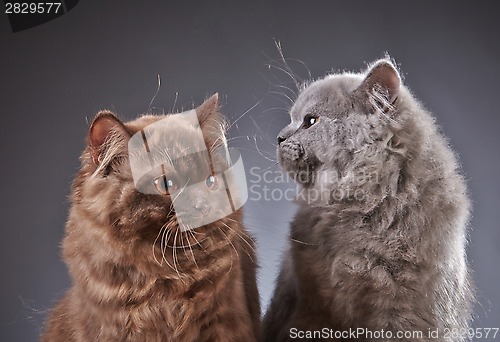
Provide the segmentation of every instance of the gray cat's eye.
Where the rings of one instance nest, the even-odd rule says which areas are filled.
[[[319,117],[308,115],[304,117],[304,120],[303,127],[307,129],[308,128],[315,124],[319,121]]]

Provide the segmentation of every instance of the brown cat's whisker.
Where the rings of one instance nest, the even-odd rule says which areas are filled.
[[[177,238],[179,230],[176,230],[173,242],[174,244],[174,248],[171,248],[172,252],[173,260],[173,264],[176,272],[180,280],[184,282],[180,273],[177,266],[178,263],[177,248],[175,248],[177,242]]]
[[[193,246],[197,244],[190,244],[189,247],[191,254],[193,258],[193,261],[197,269],[200,270],[200,269],[197,262],[196,263],[196,258],[193,250]],[[190,235],[192,237],[197,241],[195,237],[194,236],[191,231],[188,231],[188,232]]]
[[[166,252],[167,242],[168,239],[170,234],[171,234],[171,230],[167,228],[166,228],[163,234],[163,235],[161,243],[162,263],[163,261],[164,260],[168,267],[169,267],[173,270],[175,270],[175,269],[168,261],[165,252]]]
[[[241,235],[234,229],[230,227],[230,226],[223,222],[221,222],[223,225],[227,227],[229,231],[231,231],[236,234],[236,236],[240,238],[245,244],[249,246],[251,251],[254,252],[255,252],[255,247],[250,244],[246,239],[246,238]],[[253,259],[252,257],[246,249],[244,249],[245,252],[252,261],[253,261]]]
[[[225,238],[231,245],[233,249],[236,253],[236,256],[239,260],[239,253],[238,255],[237,250],[230,238],[229,238],[227,234],[224,233],[223,228],[222,230],[219,226],[219,231],[223,234]],[[228,227],[224,222],[223,224],[227,227]]]
[[[175,111],[175,107],[177,103],[179,92],[176,92],[175,95],[175,97],[171,112],[174,113]]]
[[[159,92],[161,85],[161,80],[160,75],[157,75],[157,88],[155,93],[150,102],[146,111],[147,112],[149,112],[154,101]]]
[[[227,146],[227,142],[225,138],[217,137],[208,149],[211,155],[212,154],[216,152],[215,148],[218,147],[220,146],[218,144],[217,146],[217,142],[222,141],[222,145],[225,146]]]
[[[189,233],[189,231],[188,229],[185,233],[181,232],[180,236],[182,248],[187,261],[190,257],[188,253],[188,248],[189,250],[194,259],[194,255],[192,250],[192,246],[189,242],[189,237],[188,239],[187,233]],[[186,238],[186,245],[184,242],[184,238]],[[197,261],[193,260],[196,266],[197,266],[196,262]]]
[[[166,226],[166,224],[164,224],[160,229],[152,245],[152,251],[153,257],[155,261],[156,262],[160,265],[162,265],[162,263],[157,260],[155,250],[156,244]],[[160,245],[160,249],[161,251],[161,247]]]

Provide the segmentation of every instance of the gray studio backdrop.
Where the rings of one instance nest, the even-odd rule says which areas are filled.
[[[237,2],[82,1],[72,11],[53,21],[15,34],[10,32],[6,18],[0,13],[0,139],[1,221],[0,256],[1,272],[0,341],[37,341],[47,311],[71,284],[61,259],[59,248],[69,204],[67,197],[71,180],[79,166],[79,158],[90,121],[98,109],[112,108],[124,119],[131,119],[147,110],[157,89],[157,75],[161,77],[161,86],[152,106],[157,112],[192,108],[214,92],[219,92],[224,112],[234,124],[229,131],[230,145],[242,151],[249,184],[254,187],[246,206],[246,223],[257,239],[260,263],[259,282],[263,309],[268,305],[290,221],[296,207],[276,191],[294,188],[292,183],[258,181],[265,172],[278,173],[274,155],[276,134],[289,121],[287,113],[293,93],[281,86],[293,88],[294,82],[282,71],[275,40],[280,42],[291,67],[300,78],[319,77],[332,70],[359,70],[388,51],[399,63],[406,83],[436,116],[438,122],[461,157],[474,205],[469,250],[469,256],[478,290],[475,327],[500,327],[500,267],[500,190],[499,181],[500,115],[498,111],[500,70],[499,8],[496,2],[418,1],[259,1]]]

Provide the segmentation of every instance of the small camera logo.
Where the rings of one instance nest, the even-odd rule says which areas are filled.
[[[132,136],[128,143],[129,158],[134,184],[137,190],[145,194],[162,194],[170,196],[172,203],[172,210],[175,214],[180,226],[181,231],[187,231],[220,220],[242,207],[248,198],[247,183],[241,155],[236,149],[230,149],[224,144],[216,148],[207,148],[195,109],[187,112],[170,115],[144,128]]]

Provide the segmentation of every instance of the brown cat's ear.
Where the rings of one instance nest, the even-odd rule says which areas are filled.
[[[218,116],[218,93],[215,93],[198,107],[197,106],[196,111],[200,125],[203,129],[203,126],[213,118],[214,118]]]
[[[227,146],[227,142],[225,138],[225,134],[228,127],[226,118],[220,113],[218,105],[218,94],[216,93],[195,109],[203,135],[206,140],[207,144],[211,149],[220,147],[221,146]]]
[[[389,59],[383,59],[374,63],[368,72],[366,77],[357,90],[365,94],[372,95],[382,95],[389,104],[394,103],[398,96],[401,83],[401,79],[399,73]]]
[[[124,141],[130,137],[129,133],[122,122],[115,116],[115,114],[109,111],[100,111],[96,116],[91,125],[89,132],[88,142],[92,159],[95,164],[98,165],[105,159],[104,156],[114,151],[118,151],[123,145]]]

